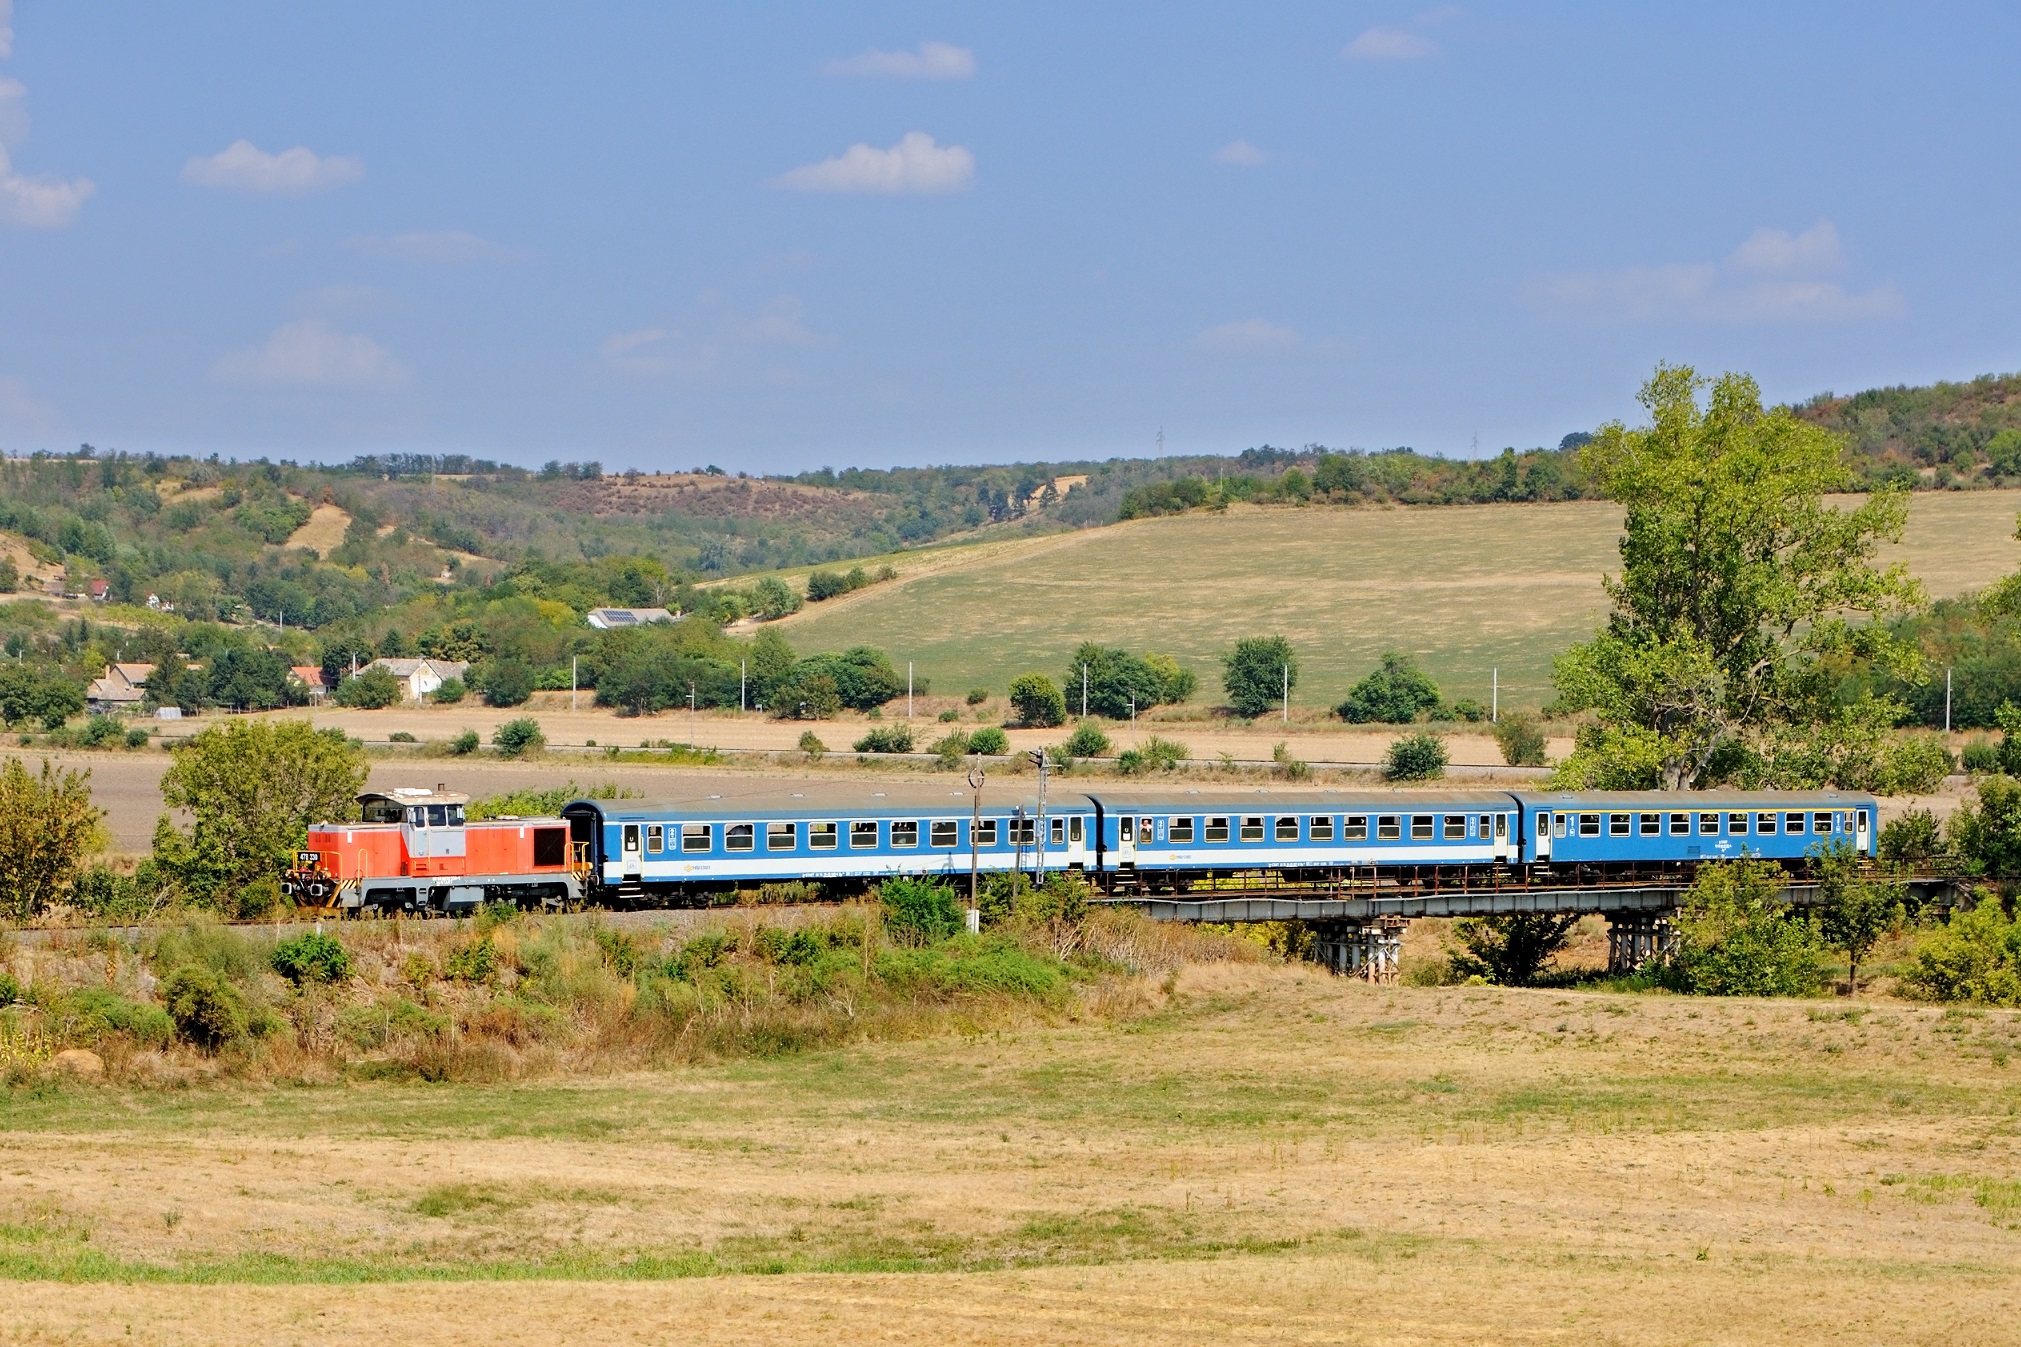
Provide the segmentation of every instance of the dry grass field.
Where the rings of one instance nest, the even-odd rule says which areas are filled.
[[[2011,1343],[2021,1306],[2021,1028],[2013,1013],[1949,1013],[1897,1003],[1734,1002],[1483,988],[1374,988],[1291,967],[1203,966],[1121,990],[1077,1019],[636,1076],[513,1085],[206,1086],[138,1092],[72,1083],[0,1094],[0,1323],[4,1343],[809,1343]]]
[[[1018,543],[995,543],[894,558],[901,579],[809,608],[781,624],[798,648],[821,651],[865,642],[885,649],[949,694],[980,684],[1001,692],[1015,675],[1033,668],[1058,676],[1082,639],[1172,653],[1201,674],[1204,695],[1218,695],[1218,656],[1242,636],[1281,631],[1302,650],[1301,703],[1329,706],[1391,646],[1417,652],[1449,696],[1488,700],[1491,668],[1500,666],[1505,705],[1536,707],[1549,699],[1549,665],[1556,652],[1589,634],[1606,607],[1599,577],[1617,566],[1618,508],[1604,501],[1559,504],[1377,509],[1255,509],[1148,520]],[[1979,587],[2021,566],[2021,544],[2013,538],[2021,491],[1917,494],[1905,543],[1893,550],[1939,596]]]

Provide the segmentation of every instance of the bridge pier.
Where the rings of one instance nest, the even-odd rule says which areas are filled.
[[[1609,973],[1631,974],[1668,956],[1675,938],[1668,914],[1643,911],[1609,915],[1608,952]]]
[[[1314,957],[1337,975],[1357,977],[1373,983],[1394,983],[1398,978],[1401,942],[1405,923],[1395,918],[1371,922],[1330,922],[1318,924],[1315,930]]]

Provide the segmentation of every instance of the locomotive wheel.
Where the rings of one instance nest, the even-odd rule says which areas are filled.
[[[330,897],[330,886],[327,882],[320,880],[312,880],[306,886],[306,896],[320,904]]]

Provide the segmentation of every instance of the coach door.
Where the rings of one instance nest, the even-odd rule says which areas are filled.
[[[1549,812],[1539,812],[1535,817],[1534,844],[1534,854],[1539,861],[1548,861],[1551,856],[1551,829],[1552,817]]]
[[[624,824],[622,828],[622,868],[625,879],[638,879],[642,874],[641,829],[639,824]]]
[[[1054,815],[1050,822],[1052,830],[1049,853],[1057,848],[1058,861],[1048,854],[1048,867],[1057,864],[1065,868],[1086,868],[1090,840],[1087,835],[1088,815]]]
[[[1869,810],[1859,808],[1856,812],[1856,854],[1871,854],[1869,823]]]
[[[1150,823],[1149,819],[1139,819],[1132,816],[1119,816],[1119,828],[1117,850],[1117,865],[1122,866],[1134,866],[1136,859],[1137,828],[1140,824],[1148,830]]]
[[[1494,857],[1499,862],[1505,862],[1510,858],[1511,844],[1511,816],[1506,813],[1493,814],[1494,842]]]

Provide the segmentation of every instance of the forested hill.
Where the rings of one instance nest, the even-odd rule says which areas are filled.
[[[1803,416],[1849,437],[1854,451],[1875,477],[1921,487],[1950,488],[2012,483],[2021,477],[2021,374],[1985,375],[1965,383],[1942,382],[1926,387],[1900,386],[1871,390],[1845,397],[1822,393],[1799,410]]]

